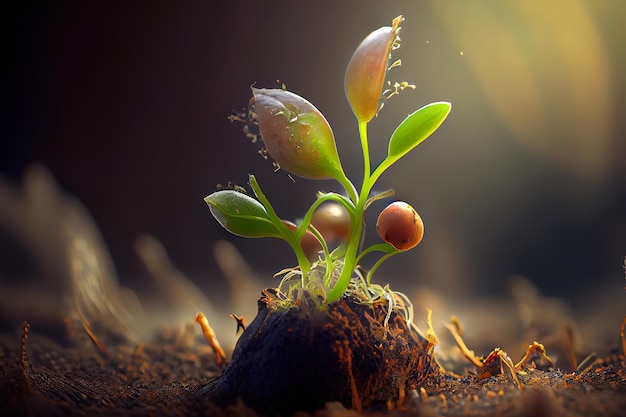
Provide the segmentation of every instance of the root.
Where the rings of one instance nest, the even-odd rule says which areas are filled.
[[[220,345],[218,341],[214,331],[210,326],[206,317],[202,312],[198,312],[196,316],[196,321],[200,324],[201,328],[206,340],[213,350],[215,355],[216,364],[220,367],[226,358],[225,352]]]
[[[98,352],[104,359],[108,359],[108,353],[105,347],[99,340],[95,334],[94,334],[86,320],[81,318],[81,323],[85,331],[93,343],[96,347]]]

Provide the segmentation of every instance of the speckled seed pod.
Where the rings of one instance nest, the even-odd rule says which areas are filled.
[[[419,244],[423,237],[424,231],[424,226],[421,218],[415,210],[408,203],[401,201],[396,201],[385,208],[379,215],[376,226],[379,234],[383,241],[390,244],[399,250],[406,251],[414,247]]]
[[[346,177],[340,162],[331,126],[320,111],[307,100],[291,92],[280,89],[258,89],[253,87],[254,103],[258,123],[263,141],[269,154],[281,168],[295,175],[312,179],[342,179]]]

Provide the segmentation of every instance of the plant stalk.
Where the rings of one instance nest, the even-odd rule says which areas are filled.
[[[336,284],[327,294],[327,302],[330,303],[339,299],[343,293],[347,290],[355,268],[359,248],[363,231],[363,224],[362,220],[367,200],[372,188],[373,184],[370,178],[371,174],[371,168],[367,132],[367,122],[359,120],[358,125],[363,155],[364,169],[364,174],[362,186],[355,205],[355,209],[351,216],[350,233],[350,239],[346,251],[344,259],[344,264],[339,278]]]

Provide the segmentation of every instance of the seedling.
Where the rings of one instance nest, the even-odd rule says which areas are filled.
[[[333,132],[327,120],[315,106],[302,97],[283,88],[269,89],[252,88],[253,95],[247,114],[234,116],[233,120],[245,120],[257,126],[245,126],[246,135],[256,137],[253,127],[257,127],[269,155],[279,168],[299,177],[314,179],[335,179],[344,189],[346,193],[320,192],[302,219],[295,223],[282,219],[263,192],[255,176],[249,175],[249,184],[256,198],[234,189],[222,189],[205,198],[213,215],[222,226],[235,235],[251,238],[272,237],[282,239],[290,245],[297,259],[298,267],[283,270],[284,277],[278,288],[290,299],[297,299],[307,292],[327,305],[340,299],[353,282],[371,298],[385,297],[388,291],[371,283],[372,273],[388,258],[417,246],[423,235],[423,223],[413,208],[405,202],[394,202],[380,213],[377,228],[383,242],[363,249],[361,245],[364,229],[364,212],[375,201],[392,196],[393,190],[375,194],[372,190],[380,176],[396,162],[431,135],[441,124],[450,112],[451,104],[446,102],[431,103],[414,112],[399,124],[389,139],[387,154],[376,167],[371,166],[368,137],[368,125],[378,114],[387,99],[405,89],[415,87],[407,83],[387,83],[388,88],[383,91],[387,71],[401,64],[399,60],[390,63],[391,53],[400,46],[399,30],[404,17],[398,16],[392,23],[369,34],[357,48],[347,66],[344,83],[347,99],[356,117],[363,159],[364,174],[359,188],[347,177],[340,161]],[[376,252],[384,254],[365,276],[360,272],[359,263],[365,255]],[[330,208],[335,212],[324,220],[324,211]]]

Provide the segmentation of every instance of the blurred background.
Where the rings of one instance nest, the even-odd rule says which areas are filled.
[[[384,175],[378,189],[395,188],[397,198],[410,202],[424,218],[426,235],[419,247],[388,262],[377,274],[378,282],[409,293],[421,288],[443,295],[443,302],[506,296],[511,277],[523,276],[544,295],[564,299],[579,318],[592,306],[610,306],[623,315],[626,242],[626,25],[626,3],[618,0],[464,2],[440,1],[323,1],[305,5],[291,1],[171,2],[11,2],[2,6],[2,45],[0,174],[19,189],[26,168],[35,162],[47,168],[63,190],[80,200],[93,217],[110,252],[120,282],[140,293],[151,291],[145,268],[135,253],[135,239],[147,232],[159,240],[175,265],[219,305],[225,281],[213,255],[214,243],[223,239],[233,242],[260,278],[260,287],[278,284],[272,273],[296,263],[284,242],[247,240],[228,235],[213,219],[202,198],[224,183],[246,184],[248,173],[254,173],[281,216],[294,220],[306,210],[317,190],[338,190],[336,183],[292,179],[263,159],[228,115],[247,106],[251,86],[276,87],[277,80],[314,103],[331,122],[345,169],[358,183],[362,170],[356,124],[343,92],[343,71],[355,47],[370,32],[403,13],[402,45],[393,58],[402,58],[402,66],[391,71],[388,79],[417,85],[389,102],[369,129],[373,162],[383,159],[389,134],[406,115],[430,101],[452,101],[453,111],[441,129]],[[4,223],[1,232],[0,275],[7,283],[28,275],[12,239],[11,227]],[[368,241],[378,240],[373,226],[380,206],[371,207]]]

